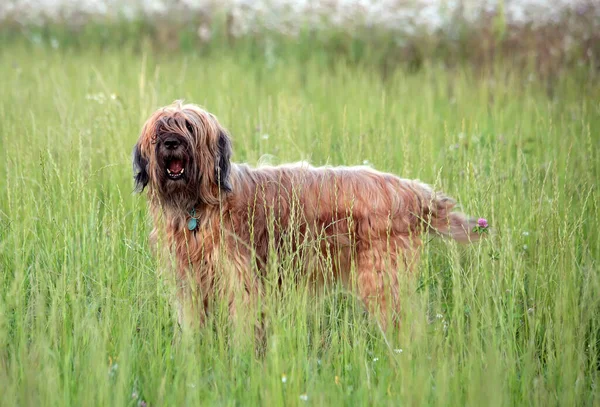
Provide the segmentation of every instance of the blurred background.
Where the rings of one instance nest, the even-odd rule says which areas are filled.
[[[57,48],[62,46],[141,47],[148,45],[157,49],[208,53],[241,46],[257,58],[264,58],[267,65],[275,63],[279,58],[300,57],[321,52],[324,59],[345,59],[349,61],[377,65],[384,76],[400,65],[414,70],[431,61],[449,66],[465,62],[481,67],[503,60],[516,69],[532,69],[545,78],[552,78],[565,68],[578,67],[595,74],[600,67],[600,2],[592,0],[263,0],[4,0],[0,4],[0,31],[3,40],[14,40],[18,37],[37,45]]]

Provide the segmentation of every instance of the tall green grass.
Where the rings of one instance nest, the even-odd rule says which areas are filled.
[[[500,67],[483,74],[463,69],[445,70],[430,65],[412,75],[399,71],[384,77],[368,67],[328,64],[310,56],[302,63],[236,53],[213,53],[210,59],[192,55],[139,53],[126,50],[55,50],[4,44],[0,51],[0,402],[5,405],[163,405],[337,405],[440,405],[598,405],[600,349],[599,198],[596,180],[600,179],[600,86],[567,74],[556,79],[548,95],[548,83]],[[222,313],[216,313],[208,325],[197,332],[180,332],[176,323],[172,277],[160,275],[146,239],[151,227],[144,197],[133,194],[130,154],[143,122],[153,110],[179,97],[199,104],[214,112],[233,135],[235,161],[276,163],[308,159],[314,164],[365,164],[409,178],[419,178],[457,198],[466,213],[488,219],[495,232],[489,240],[466,247],[433,239],[425,245],[418,275],[404,280],[402,329],[384,338],[352,294],[334,288],[316,301],[301,288],[288,284],[265,299],[267,346],[263,356],[257,356],[251,339],[235,333]]]

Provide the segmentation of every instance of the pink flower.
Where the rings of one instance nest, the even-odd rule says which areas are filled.
[[[488,223],[486,219],[484,218],[479,218],[477,222],[478,226],[483,229],[488,228]]]

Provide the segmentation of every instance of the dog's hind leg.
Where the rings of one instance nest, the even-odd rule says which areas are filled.
[[[359,294],[367,309],[380,323],[383,330],[387,329],[389,313],[395,321],[397,317],[396,315],[399,310],[399,288],[396,256],[394,252],[388,252],[388,242],[385,240],[380,240],[359,245],[357,252],[357,283]]]
[[[357,283],[360,297],[370,313],[379,320],[383,329],[387,329],[390,317],[395,327],[400,328],[400,284],[399,279],[401,275],[410,278],[414,273],[414,267],[418,264],[420,239],[404,235],[398,236],[389,236],[384,239],[359,244],[357,250]]]

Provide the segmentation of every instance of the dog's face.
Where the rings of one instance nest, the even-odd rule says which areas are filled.
[[[193,147],[193,129],[187,122],[181,123],[177,123],[177,119],[170,117],[164,119],[160,122],[155,141],[155,150],[157,169],[157,175],[158,183],[167,194],[175,192],[179,190],[185,189],[190,185],[196,184],[198,175],[197,167],[193,166],[194,162]],[[185,127],[187,129],[181,132],[181,127]],[[178,120],[185,121],[185,119],[181,118]]]
[[[174,104],[158,110],[146,122],[134,151],[133,161],[136,190],[141,191],[147,186],[155,194],[162,204],[184,210],[188,210],[198,203],[217,204],[220,192],[231,192],[231,185],[229,177],[230,169],[231,144],[228,134],[213,115],[194,105],[184,105],[176,101]]]

